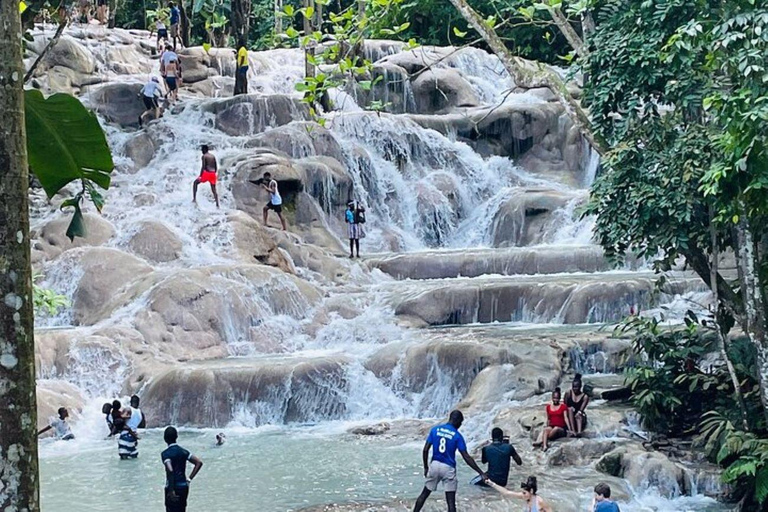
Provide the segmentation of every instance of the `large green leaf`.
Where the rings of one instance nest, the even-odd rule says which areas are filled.
[[[25,95],[25,106],[27,145],[30,166],[50,198],[70,182],[82,179],[90,180],[102,188],[107,189],[110,184],[110,174],[114,167],[110,150],[104,133],[94,113],[85,108],[79,100],[66,94],[55,94],[46,99],[39,90],[26,90]]]

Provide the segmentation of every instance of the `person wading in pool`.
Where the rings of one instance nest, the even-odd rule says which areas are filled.
[[[544,499],[537,495],[537,480],[535,476],[529,476],[526,482],[521,483],[521,491],[517,492],[511,491],[488,480],[487,484],[504,496],[525,500],[523,512],[553,512],[552,508]]]
[[[276,180],[272,179],[271,173],[265,172],[261,185],[264,190],[270,193],[270,199],[263,209],[263,222],[265,226],[268,226],[268,214],[270,210],[274,211],[277,215],[281,223],[283,232],[287,229],[286,222],[282,214],[282,198],[278,189],[278,184]]]
[[[178,432],[174,427],[167,427],[164,432],[164,439],[168,447],[160,454],[166,472],[165,505],[166,512],[186,512],[190,484],[198,474],[203,465],[202,460],[177,444]],[[186,467],[188,462],[194,466],[188,480],[186,474]]]
[[[492,428],[492,443],[482,448],[482,463],[488,464],[488,469],[487,473],[490,480],[500,486],[504,487],[507,485],[510,467],[510,459],[514,459],[517,465],[522,465],[522,460],[514,448],[509,442],[509,438],[504,436],[503,430],[499,428]],[[476,485],[487,486],[488,484],[482,479],[477,477],[471,482]]]
[[[57,410],[59,416],[51,421],[48,426],[39,431],[37,435],[40,436],[53,428],[57,439],[67,441],[71,440],[75,438],[67,421],[69,414],[67,408],[62,407]]]
[[[216,203],[217,208],[219,208],[219,200],[216,187],[217,181],[217,162],[215,156],[209,152],[209,147],[206,145],[202,145],[201,148],[202,153],[201,166],[201,172],[199,176],[193,183],[193,203],[196,203],[197,187],[202,183],[210,183],[212,192]]]
[[[458,483],[456,468],[456,450],[460,453],[465,462],[485,480],[487,476],[478,466],[473,458],[468,454],[465,440],[458,430],[463,422],[463,414],[459,411],[454,409],[450,414],[448,423],[434,427],[430,432],[423,450],[423,459],[424,473],[426,480],[425,485],[415,504],[413,511],[420,512],[430,494],[437,489],[438,484],[443,483],[447,502],[448,512],[456,512],[456,494]],[[432,452],[432,462],[428,463],[430,448]]]

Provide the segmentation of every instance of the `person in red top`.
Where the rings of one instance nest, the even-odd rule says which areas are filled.
[[[558,386],[552,393],[552,403],[546,406],[547,424],[534,446],[541,446],[543,451],[548,451],[548,442],[567,436],[567,431],[572,430],[567,413],[568,409],[567,405],[561,402],[561,390]]]

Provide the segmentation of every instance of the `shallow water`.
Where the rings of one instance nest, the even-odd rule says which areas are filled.
[[[215,447],[213,430],[181,430],[180,444],[202,459],[205,465],[191,487],[189,511],[244,512],[287,512],[324,504],[355,503],[387,504],[394,501],[415,499],[423,484],[420,469],[421,442],[377,436],[359,437],[343,433],[345,423],[319,426],[227,430],[228,439],[223,447]],[[138,460],[122,461],[118,459],[115,441],[80,438],[70,442],[46,440],[41,443],[42,510],[104,512],[113,510],[118,501],[143,512],[163,512],[164,473],[159,454],[165,447],[160,430],[145,432],[139,444],[140,454]],[[554,475],[540,475],[540,486],[547,490],[541,493],[556,504],[555,510],[586,510],[591,500],[589,474],[578,468],[561,469]],[[647,493],[637,493],[631,503],[620,503],[623,512],[725,512],[727,507],[702,496],[668,499]],[[492,493],[468,484],[475,473],[461,463],[459,467],[459,500],[474,510],[517,510],[519,503],[500,500]],[[511,469],[510,486],[525,477],[524,467]],[[442,510],[442,493],[438,492],[425,510]],[[391,510],[401,510],[402,506],[393,504]]]
[[[229,432],[226,444],[220,448],[214,445],[215,431],[181,431],[180,444],[205,461],[202,471],[192,485],[189,510],[232,511],[256,510],[266,512],[289,511],[313,505],[359,500],[374,501],[391,499],[418,494],[421,484],[419,473],[419,446],[390,440],[323,435],[310,429]],[[116,443],[109,441],[48,442],[41,445],[42,500],[43,510],[72,511],[110,511],[120,501],[145,512],[163,511],[164,473],[159,454],[165,447],[160,430],[145,433],[139,444],[140,454],[138,460],[120,461],[117,455]]]

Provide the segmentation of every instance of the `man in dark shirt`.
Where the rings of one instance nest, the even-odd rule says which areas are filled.
[[[517,465],[522,465],[522,460],[512,445],[508,441],[504,439],[504,432],[499,428],[492,429],[492,443],[482,448],[482,463],[488,464],[488,469],[487,474],[490,480],[502,487],[507,485],[510,466],[510,458],[514,459]],[[482,479],[474,479],[473,484],[486,486]]]
[[[203,462],[198,458],[185,449],[176,444],[178,433],[174,427],[167,427],[164,433],[164,440],[168,444],[168,448],[162,452],[161,456],[166,472],[165,505],[166,512],[186,512],[189,489],[189,484],[195,477],[203,466]],[[186,468],[187,462],[191,462],[194,466],[188,480],[186,476]]]

